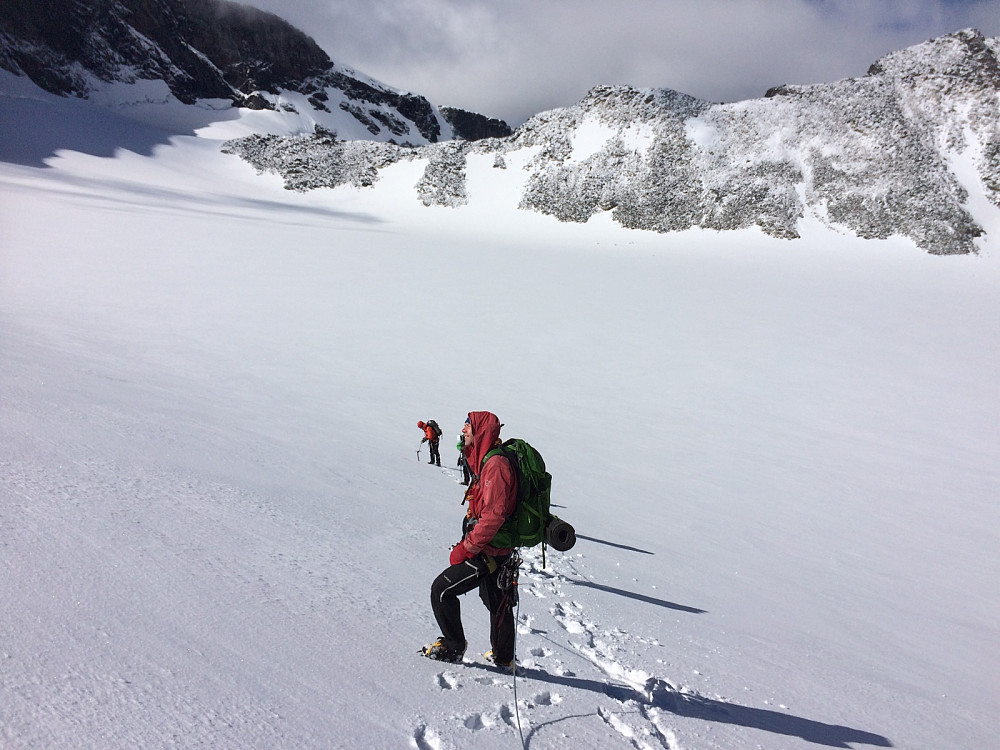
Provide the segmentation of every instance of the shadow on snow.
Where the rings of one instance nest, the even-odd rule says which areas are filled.
[[[630,546],[594,538],[580,534],[576,534],[576,538],[625,550],[649,555],[653,555],[655,553],[649,551]]]
[[[675,603],[641,594],[587,581],[579,580],[571,578],[566,578],[567,582],[580,586],[586,587],[636,600],[646,603],[674,610],[695,614],[705,614],[706,610]]]
[[[889,739],[874,733],[841,725],[834,725],[767,709],[754,708],[680,692],[663,680],[649,678],[644,692],[629,686],[576,677],[555,675],[533,668],[524,668],[517,671],[518,677],[578,690],[585,690],[605,695],[623,704],[634,701],[642,709],[656,708],[684,717],[745,727],[787,736],[799,737],[808,742],[834,748],[852,748],[852,743],[883,747],[894,747]],[[526,738],[526,746],[530,745],[532,737],[549,722],[534,726]]]

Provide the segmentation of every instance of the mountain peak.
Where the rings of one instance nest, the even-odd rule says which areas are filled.
[[[956,79],[966,84],[997,86],[1000,81],[1000,68],[997,61],[996,40],[988,40],[978,29],[966,29],[951,33],[905,49],[887,54],[875,62],[868,70],[870,76],[878,75],[902,81],[925,77],[936,77],[943,80]]]
[[[314,40],[275,15],[226,0],[30,0],[0,3],[0,67],[28,77],[48,92],[87,98],[93,91],[113,82],[133,83],[138,80],[164,80],[175,98],[186,104],[215,99],[228,100],[232,105],[251,109],[312,108],[323,127],[336,129],[334,120],[347,118],[371,138],[406,143],[427,143],[450,137],[467,138],[470,133],[492,135],[510,133],[507,124],[467,112],[450,118],[431,105],[424,97],[396,90],[335,63]],[[285,91],[299,96],[299,104],[281,98]]]

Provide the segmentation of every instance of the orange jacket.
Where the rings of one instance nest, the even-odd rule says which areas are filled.
[[[418,421],[417,426],[423,430],[425,434],[424,440],[433,442],[437,442],[439,439],[431,426],[427,424],[422,421]]]

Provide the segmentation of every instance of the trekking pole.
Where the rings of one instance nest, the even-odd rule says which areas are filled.
[[[418,446],[416,452],[417,459],[419,462],[420,458],[420,454],[422,442]]]

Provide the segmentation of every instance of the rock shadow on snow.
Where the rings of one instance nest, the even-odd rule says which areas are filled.
[[[168,144],[171,137],[177,135],[194,135],[194,131],[173,132],[131,120],[89,103],[80,100],[50,101],[56,97],[46,96],[50,100],[4,96],[0,108],[0,161],[31,167],[46,167],[46,160],[62,149],[107,158],[113,157],[118,149],[122,149],[146,156],[151,155],[155,146]]]

